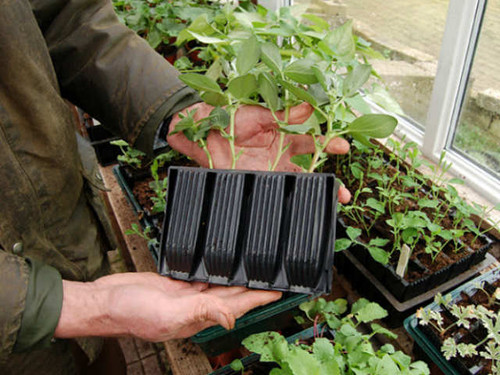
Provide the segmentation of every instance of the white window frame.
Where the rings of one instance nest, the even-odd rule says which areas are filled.
[[[483,18],[485,13],[487,0],[450,0],[437,70],[424,130],[419,128],[407,118],[398,116],[399,124],[396,134],[400,137],[404,135],[406,139],[417,143],[420,147],[424,156],[436,162],[440,160],[441,152],[446,151],[446,161],[452,163],[451,172],[465,181],[467,185],[493,204],[500,203],[500,180],[481,167],[474,161],[452,148],[453,135],[458,124],[470,72]],[[265,7],[269,3],[275,5],[268,8],[273,9],[290,4],[292,0],[266,0]]]

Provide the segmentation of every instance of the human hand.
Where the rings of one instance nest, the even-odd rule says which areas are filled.
[[[274,161],[279,151],[279,135],[278,126],[269,110],[259,106],[241,106],[237,111],[235,117],[235,155],[244,149],[236,164],[237,169],[254,170],[268,170],[269,161]],[[291,162],[290,158],[295,155],[310,153],[314,153],[315,149],[313,136],[307,135],[297,135],[287,134],[283,145],[291,144],[281,158],[276,168],[277,171],[288,171],[297,172],[301,171],[300,167]],[[212,158],[215,168],[229,169],[232,162],[232,156],[228,140],[223,137],[218,130],[210,130],[207,140],[207,146]],[[188,156],[204,167],[208,167],[208,157],[198,144],[187,139],[184,133],[180,132],[167,137],[168,142],[171,147]],[[290,109],[288,124],[300,124],[307,120],[313,112],[313,108],[309,104],[305,103]],[[349,150],[349,143],[341,138],[333,138],[326,148],[326,152],[333,154],[346,154]],[[193,119],[197,120],[208,117],[213,107],[204,103],[197,103],[181,112],[197,110]],[[342,186],[339,190],[339,202],[348,203],[351,197],[350,192]],[[173,131],[180,119],[177,114],[172,120],[169,127],[169,133]],[[284,113],[280,111],[276,114],[280,120],[284,118]]]
[[[208,284],[178,281],[152,273],[123,273],[103,277],[90,283],[63,281],[64,295],[62,312],[55,333],[55,337],[65,338],[85,336],[132,336],[155,342],[188,337],[208,327],[218,324],[229,330],[233,327],[236,319],[255,307],[275,301],[281,297],[281,292],[258,291],[240,287],[209,286]]]

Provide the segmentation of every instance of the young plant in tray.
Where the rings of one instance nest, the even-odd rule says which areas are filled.
[[[138,169],[142,167],[143,159],[146,155],[145,153],[130,146],[126,141],[122,140],[117,140],[115,141],[111,141],[110,144],[121,147],[122,154],[117,156],[117,160],[122,162],[134,168]]]
[[[387,313],[382,307],[365,299],[358,299],[347,314],[347,301],[343,299],[328,302],[321,298],[310,302],[303,303],[300,307],[306,314],[307,318],[314,322],[315,332],[313,342],[297,342],[290,344],[278,332],[265,332],[253,335],[243,341],[243,345],[249,350],[261,355],[260,362],[276,362],[280,366],[271,370],[270,375],[287,374],[301,375],[326,374],[401,374],[429,374],[429,370],[426,364],[421,361],[411,363],[411,358],[400,351],[396,351],[392,344],[386,344],[378,349],[374,348],[371,340],[375,335],[380,334],[392,339],[398,336],[373,321],[386,317]],[[318,322],[326,321],[326,326],[331,332],[331,337],[326,336],[324,329],[318,329]],[[240,364],[235,362],[235,367]]]
[[[444,160],[444,154],[436,167],[421,158],[416,145],[411,142],[404,144],[391,139],[387,143],[389,148],[383,153],[380,148],[373,147],[354,141],[350,155],[338,157],[335,163],[335,171],[338,177],[342,178],[353,193],[352,203],[341,207],[341,217],[347,227],[347,238],[338,238],[335,250],[340,251],[355,245],[365,247],[376,261],[385,264],[391,264],[395,268],[402,260],[429,258],[430,264],[443,257],[443,252],[453,259],[459,259],[477,249],[488,245],[488,240],[483,237],[489,229],[481,229],[483,220],[493,209],[499,209],[500,205],[489,209],[467,204],[459,195],[457,189],[452,185],[463,183],[458,179],[445,180],[445,174],[450,166]],[[423,164],[430,165],[432,174],[429,176],[418,173],[417,168]],[[400,268],[400,276],[405,277],[406,262]],[[477,224],[473,220],[474,215],[481,218]],[[492,222],[490,228],[499,224]]]
[[[440,337],[442,342],[441,351],[444,357],[448,360],[455,358],[472,358],[474,362],[478,362],[476,357],[491,362],[491,373],[496,375],[500,374],[500,287],[489,293],[481,285],[477,285],[477,293],[484,293],[487,297],[486,302],[478,305],[472,304],[460,305],[453,301],[451,294],[444,297],[440,294],[436,295],[434,302],[438,308],[422,308],[418,310],[416,315],[421,326],[431,326]],[[459,332],[460,326],[468,332],[474,329],[479,332],[478,326],[482,328],[482,335],[478,337],[467,338],[462,334],[452,332]],[[451,315],[451,320],[445,320],[443,308]]]

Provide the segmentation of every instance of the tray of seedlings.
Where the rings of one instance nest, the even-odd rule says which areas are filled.
[[[444,296],[439,294],[434,298],[434,302],[424,308],[420,308],[416,313],[405,320],[405,327],[423,352],[437,364],[445,374],[500,374],[500,269],[497,268],[472,280]]]
[[[412,307],[429,299],[438,291],[449,289],[470,278],[494,260],[486,254],[496,240],[489,232],[497,223],[487,223],[485,219],[492,210],[500,207],[486,208],[475,204],[469,205],[460,197],[454,185],[462,182],[458,178],[446,181],[444,176],[449,167],[442,158],[437,167],[431,166],[432,175],[424,175],[416,169],[424,163],[414,143],[403,144],[390,139],[387,148],[381,145],[371,147],[354,141],[351,154],[335,158],[330,167],[353,193],[353,200],[340,208],[336,249],[339,253],[337,268],[348,276],[357,273],[351,271],[353,267],[359,269],[361,274],[377,281],[383,288],[382,294],[400,311],[407,311]]]

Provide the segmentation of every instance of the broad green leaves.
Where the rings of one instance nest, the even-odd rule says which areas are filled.
[[[368,114],[362,116],[358,118],[348,125],[347,129],[352,135],[356,134],[376,138],[383,138],[387,137],[392,134],[397,125],[397,120],[393,117],[388,115],[382,114]]]
[[[220,93],[222,92],[218,84],[212,79],[204,75],[196,73],[187,73],[180,76],[179,75],[179,79],[194,89],[199,91],[206,92]]]
[[[260,58],[260,46],[255,37],[252,36],[241,44],[239,52],[236,59],[236,68],[237,72],[241,75],[245,75],[256,65]]]

